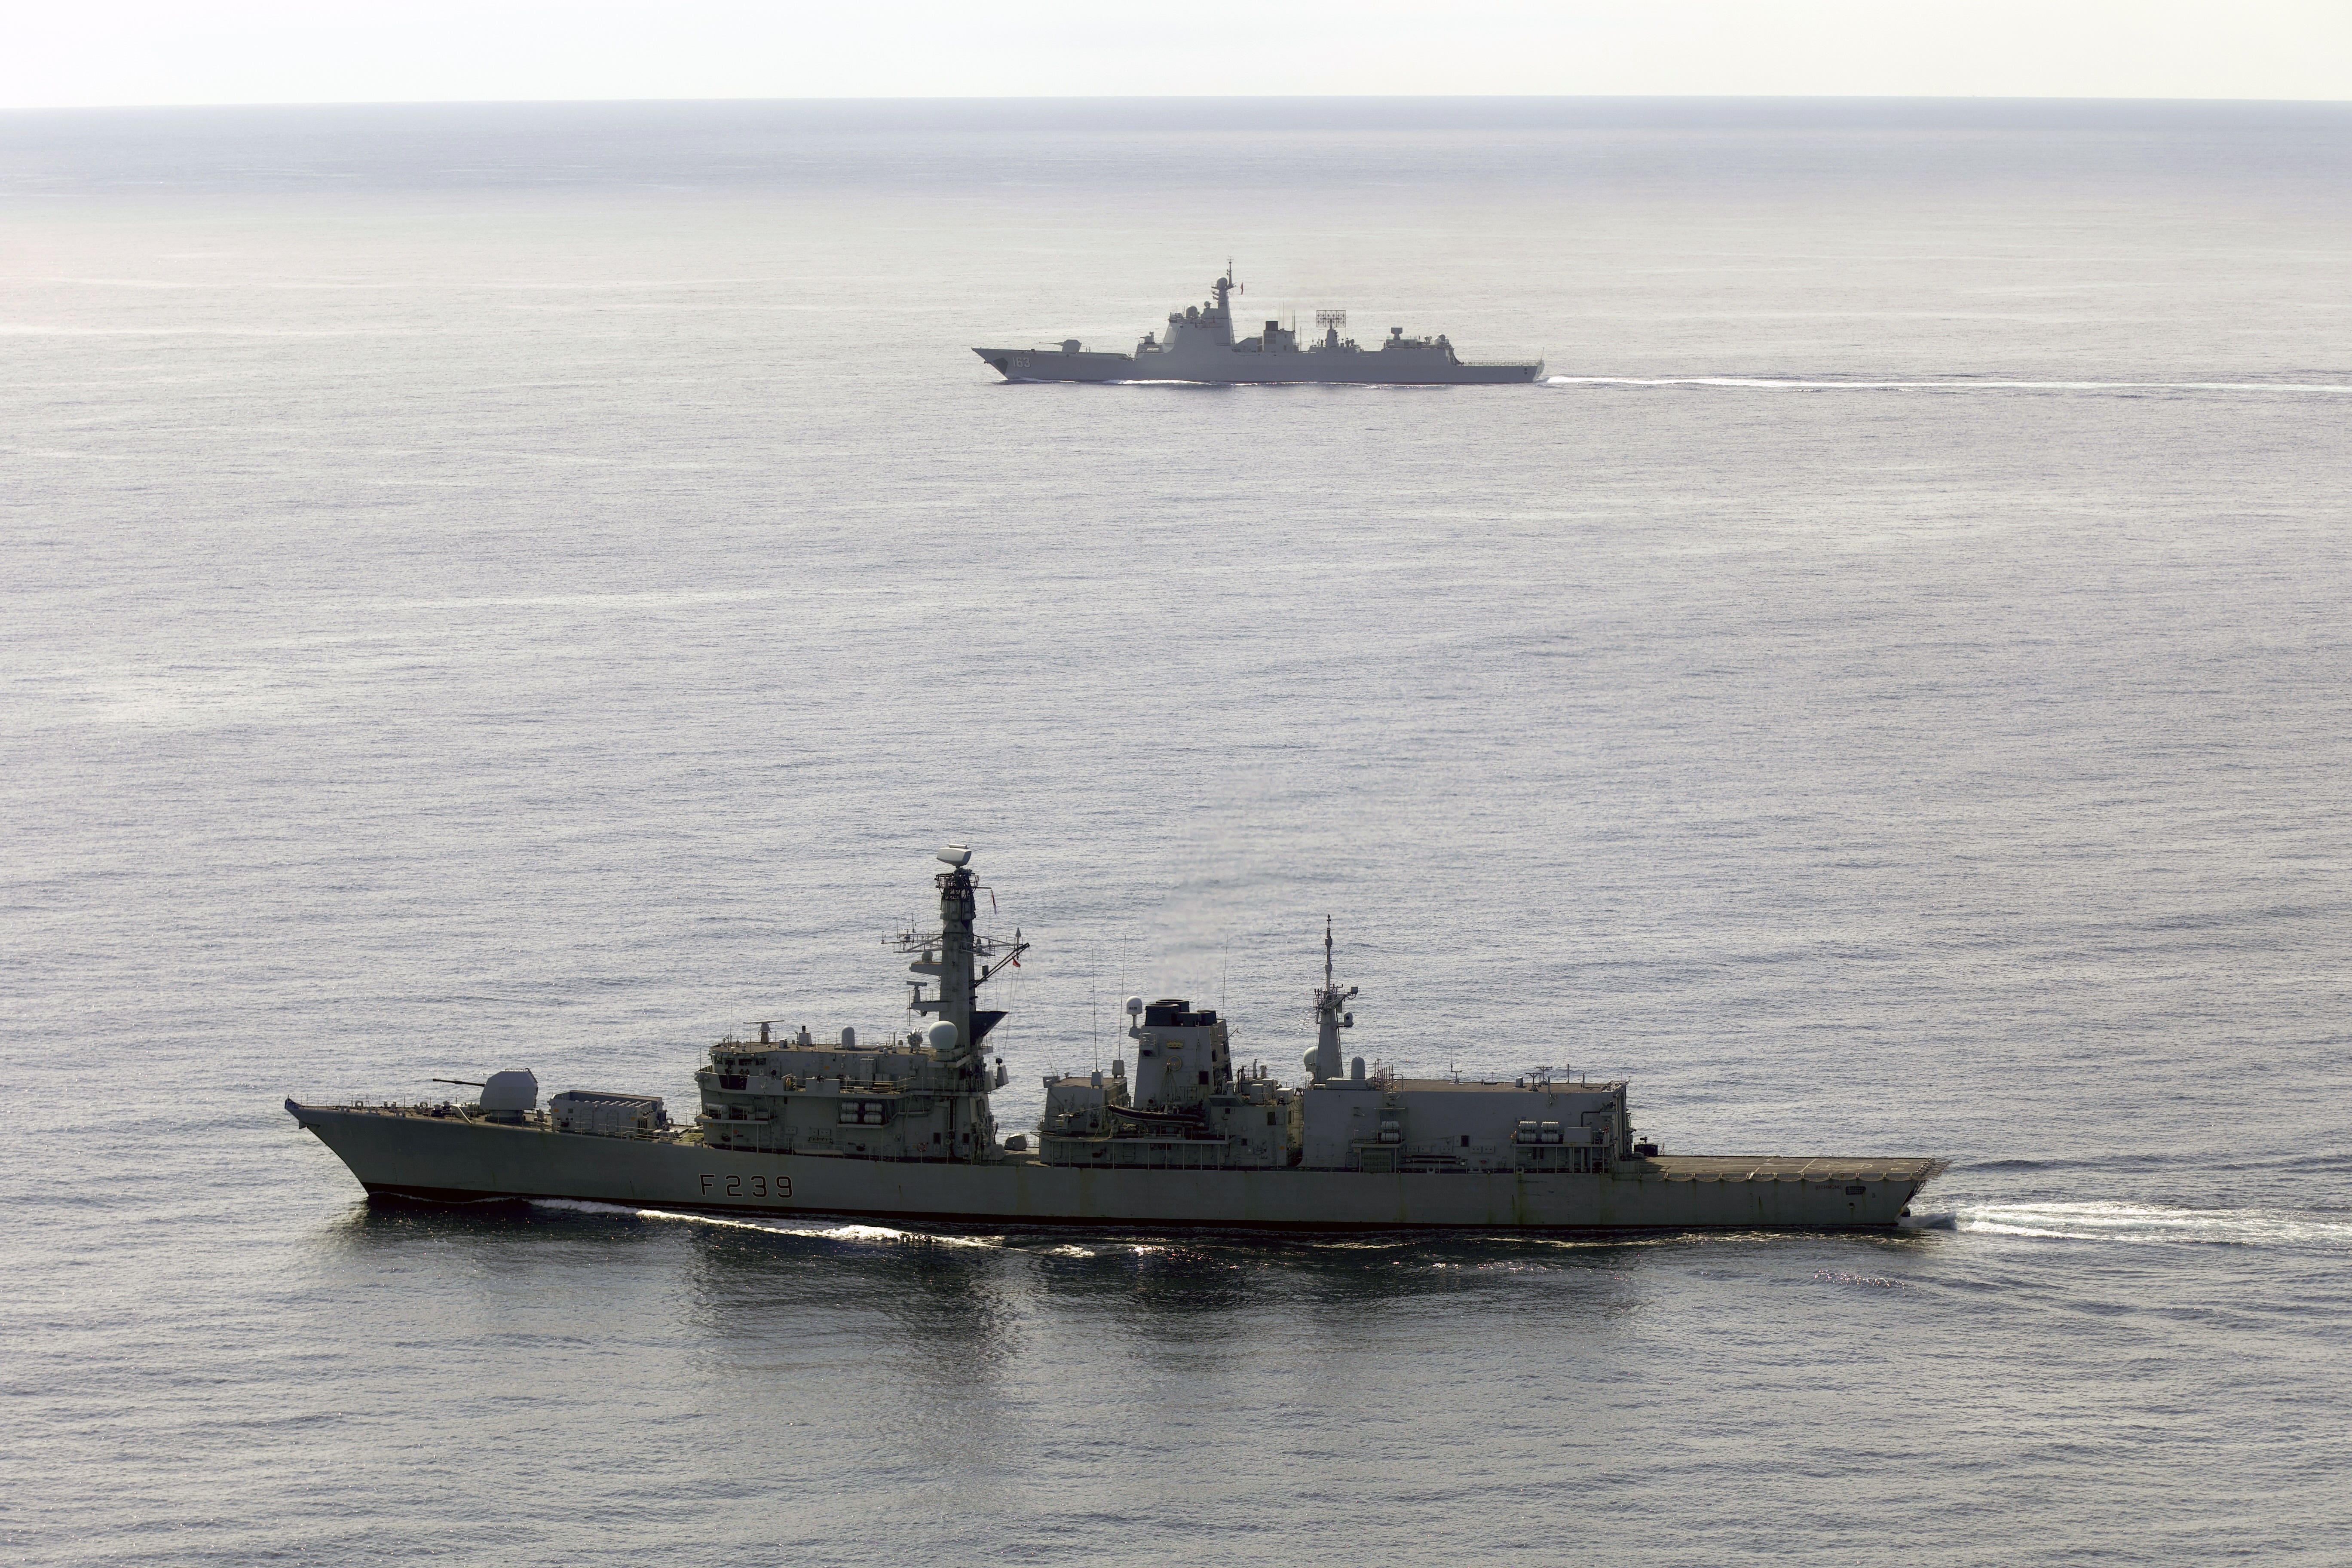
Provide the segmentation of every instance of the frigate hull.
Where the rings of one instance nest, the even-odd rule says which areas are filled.
[[[708,1148],[689,1135],[646,1139],[572,1133],[383,1108],[328,1108],[289,1102],[286,1109],[341,1158],[372,1196],[439,1202],[557,1197],[645,1207],[1013,1226],[1203,1227],[1312,1231],[1438,1229],[1829,1229],[1895,1227],[1913,1194],[1942,1168],[1931,1160],[1702,1156],[1635,1159],[1606,1173],[1489,1172],[1368,1172],[1363,1170],[1085,1168],[1011,1158],[987,1162],[882,1160]]]
[[[1032,948],[1017,926],[1009,938],[977,929],[981,893],[969,846],[952,843],[938,852],[939,923],[888,939],[909,962],[909,1011],[938,1016],[929,1026],[873,1042],[761,1020],[756,1038],[722,1037],[694,1073],[697,1112],[689,1128],[674,1123],[659,1096],[569,1088],[541,1105],[536,1074],[513,1068],[460,1082],[481,1091],[473,1104],[284,1105],[338,1155],[372,1195],[444,1202],[565,1198],[654,1208],[822,1215],[975,1226],[1348,1230],[1891,1228],[1942,1164],[1929,1158],[1665,1156],[1633,1127],[1624,1079],[1596,1081],[1542,1068],[1508,1081],[1407,1078],[1340,1049],[1360,990],[1337,979],[1333,932],[1327,920],[1322,984],[1311,992],[1318,1036],[1295,1082],[1237,1058],[1228,1020],[1181,997],[1126,999],[1128,1051],[1099,1071],[1047,1074],[1035,1132],[1000,1136],[990,1097],[1010,1080],[996,1027],[1008,1014],[982,1005],[982,988]]]
[[[1079,351],[976,348],[973,352],[1009,382],[1074,383],[1178,382],[1208,384],[1371,384],[1414,385],[1528,384],[1542,374],[1542,363],[1487,363],[1450,361],[1440,356],[1370,352],[1354,353],[1225,352],[1192,357],[1160,354],[1145,355]]]

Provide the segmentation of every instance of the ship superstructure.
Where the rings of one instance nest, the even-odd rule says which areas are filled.
[[[937,931],[903,932],[890,940],[894,949],[911,957],[908,1012],[936,1020],[891,1041],[862,1047],[850,1027],[830,1041],[816,1041],[804,1026],[790,1038],[774,1038],[772,1022],[760,1023],[758,1042],[723,1040],[696,1076],[700,1094],[699,1132],[705,1148],[781,1153],[810,1152],[872,1160],[971,1162],[1002,1154],[989,1095],[1005,1081],[1002,1064],[992,1071],[984,1055],[986,1037],[1007,1014],[978,1006],[982,987],[1029,948],[1017,932],[1008,942],[976,931],[977,887],[966,847],[952,846],[940,853],[950,868],[938,876],[941,920]]]
[[[540,1109],[536,1077],[513,1068],[487,1076],[474,1102],[323,1106],[285,1103],[375,1195],[439,1201],[532,1197],[1007,1225],[1263,1226],[1297,1229],[1593,1227],[1892,1227],[1941,1163],[1917,1157],[1665,1156],[1633,1128],[1625,1081],[1591,1082],[1538,1071],[1507,1081],[1405,1078],[1340,1051],[1358,988],[1339,984],[1328,921],[1323,983],[1311,993],[1317,1036],[1295,1080],[1237,1059],[1227,1021],[1181,997],[1127,999],[1129,1056],[1087,1075],[1048,1075],[1037,1133],[1000,1136],[990,1101],[1010,1068],[987,1044],[1006,1013],[979,1005],[984,987],[1030,946],[978,931],[970,849],[956,844],[940,852],[940,926],[891,939],[911,961],[909,1010],[922,1025],[875,1044],[761,1023],[757,1038],[722,1039],[696,1075],[698,1105],[691,1127],[675,1126],[658,1097],[570,1089]]]
[[[1408,337],[1402,326],[1391,326],[1386,338],[1369,349],[1343,334],[1348,313],[1335,309],[1317,311],[1317,334],[1304,339],[1276,318],[1266,318],[1258,331],[1236,336],[1233,297],[1244,291],[1230,266],[1212,285],[1208,301],[1169,313],[1163,333],[1147,331],[1131,353],[1088,351],[1077,338],[1031,348],[975,348],[973,352],[1009,381],[1063,382],[1172,381],[1220,384],[1444,384],[1529,383],[1542,375],[1542,361],[1481,363],[1462,360],[1446,336]]]

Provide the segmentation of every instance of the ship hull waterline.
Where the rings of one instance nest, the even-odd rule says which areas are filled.
[[[614,1138],[359,1109],[301,1106],[289,1100],[286,1109],[344,1163],[372,1197],[450,1204],[505,1199],[569,1199],[632,1207],[976,1225],[1325,1231],[1402,1230],[1893,1230],[1940,1163],[1913,1159],[1847,1161],[1876,1169],[1822,1179],[1732,1174],[1733,1169],[1801,1165],[1806,1162],[1663,1157],[1632,1162],[1602,1175],[1539,1172],[1398,1172],[1050,1165],[1019,1159],[981,1163],[888,1160],[708,1148],[692,1141]]]

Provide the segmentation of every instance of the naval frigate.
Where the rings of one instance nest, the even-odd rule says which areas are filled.
[[[980,931],[970,848],[954,844],[939,852],[939,923],[890,939],[911,960],[909,1013],[930,1022],[877,1043],[761,1022],[756,1037],[720,1039],[698,1070],[692,1123],[675,1123],[657,1095],[569,1089],[541,1104],[535,1073],[511,1068],[458,1083],[481,1089],[477,1099],[327,1105],[285,1100],[286,1110],[341,1158],[372,1197],[440,1203],[558,1198],[639,1206],[1024,1226],[1236,1227],[1293,1230],[1601,1228],[1895,1228],[1943,1163],[1919,1157],[1668,1154],[1633,1127],[1626,1084],[1534,1072],[1510,1079],[1411,1079],[1342,1056],[1359,991],[1337,980],[1328,921],[1322,983],[1311,992],[1317,1040],[1289,1078],[1238,1058],[1226,1019],[1183,998],[1127,999],[1126,1051],[1106,1071],[1044,1075],[1044,1111],[1034,1131],[1000,1135],[990,1096],[1008,1081],[1009,1064],[990,1041],[1007,1012],[982,1005],[985,986],[1028,951],[1028,942]]]
[[[1236,338],[1231,297],[1244,291],[1229,267],[1213,283],[1209,301],[1168,314],[1164,339],[1148,331],[1131,353],[1089,351],[1075,337],[1045,348],[976,348],[972,351],[1009,382],[1077,382],[1171,381],[1214,384],[1453,384],[1530,383],[1542,375],[1542,362],[1476,363],[1461,359],[1446,336],[1408,337],[1402,327],[1391,327],[1388,337],[1370,350],[1344,336],[1345,310],[1318,310],[1318,335],[1303,340],[1277,319],[1265,319],[1260,331]]]

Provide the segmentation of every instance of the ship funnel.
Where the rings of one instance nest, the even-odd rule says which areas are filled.
[[[969,847],[961,844],[950,843],[937,852],[937,858],[949,865],[959,868],[968,865],[971,853]]]

